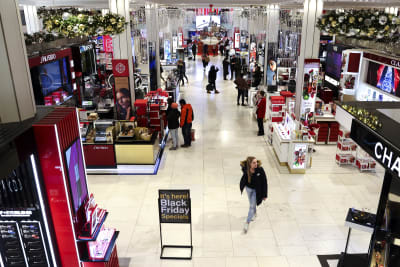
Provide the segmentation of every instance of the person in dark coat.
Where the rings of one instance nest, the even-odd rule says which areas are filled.
[[[192,48],[193,60],[195,60],[196,59],[197,47],[195,43],[194,44],[193,42],[192,46],[191,50]]]
[[[260,83],[262,78],[261,77],[261,70],[260,66],[257,65],[254,72],[253,76],[254,78],[253,87],[258,87]]]
[[[180,112],[178,110],[178,105],[177,103],[173,103],[171,104],[171,108],[169,111],[167,117],[168,125],[169,133],[170,131],[172,137],[173,145],[170,149],[171,150],[175,150],[177,149],[179,144],[178,140],[178,131],[180,124],[179,120],[180,116]]]
[[[223,41],[219,41],[221,42],[217,45],[219,45],[219,50],[222,57],[224,54],[225,49],[224,42]]]
[[[229,73],[229,66],[230,64],[228,56],[226,56],[223,61],[223,74],[224,80],[227,80],[227,77],[226,77]]]
[[[240,190],[242,194],[244,189],[246,189],[250,205],[247,218],[243,229],[244,233],[247,233],[250,223],[256,215],[256,207],[260,205],[268,196],[268,187],[267,178],[264,170],[261,166],[261,162],[256,159],[255,157],[249,156],[246,160],[241,162],[240,165],[242,168],[243,175],[240,181]]]
[[[239,105],[240,96],[242,99],[242,106],[245,106],[244,101],[244,99],[247,94],[249,87],[249,86],[246,81],[246,79],[245,81],[241,75],[239,75],[237,79],[233,82],[237,85],[238,92],[237,101],[237,105]]]
[[[217,77],[217,72],[220,70],[213,65],[212,65],[209,71],[208,76],[208,81],[211,86],[212,84],[212,87],[216,94],[220,93],[219,92],[216,88],[215,82]],[[206,92],[210,94],[211,92],[210,90],[206,90],[208,91]]]
[[[266,108],[266,103],[265,92],[263,91],[260,92],[261,98],[258,100],[257,105],[257,109],[256,114],[257,112],[258,131],[258,136],[263,136],[264,134],[264,124],[263,126],[265,116]]]
[[[231,77],[231,81],[232,79],[233,81],[234,73],[236,69],[237,60],[235,55],[232,55],[231,58],[230,63]]]
[[[203,54],[207,55],[208,56],[209,55],[208,48],[208,44],[205,44],[204,42],[203,49]]]

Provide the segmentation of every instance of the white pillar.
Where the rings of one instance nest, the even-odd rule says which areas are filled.
[[[25,44],[23,35],[19,8],[17,0],[2,1],[0,5],[0,61],[0,79],[1,83],[0,106],[0,123],[16,122],[35,117],[36,109],[31,81],[30,70],[29,70]]]
[[[23,7],[25,19],[27,31],[28,34],[32,34],[36,32],[40,31],[40,23],[37,14],[37,10],[36,6],[28,5],[23,5]]]
[[[132,104],[135,100],[135,93],[133,71],[132,44],[131,37],[130,19],[129,4],[129,0],[109,0],[109,9],[111,13],[115,13],[120,15],[124,17],[127,24],[123,33],[113,36],[113,55],[115,59],[127,59],[129,67],[129,82],[131,94]]]
[[[300,54],[298,60],[298,64],[296,86],[296,99],[295,112],[296,118],[300,118],[301,102],[303,90],[304,78],[304,59],[309,58],[313,58],[317,59],[319,54],[320,30],[316,26],[317,21],[318,17],[322,14],[323,8],[323,0],[304,0],[304,10],[302,26],[301,45],[300,50]]]
[[[279,14],[280,10],[278,5],[268,5],[267,10],[267,25],[265,50],[264,67],[264,84],[267,85],[267,81],[268,57],[272,55],[268,55],[268,44],[271,43],[276,43],[278,42],[279,22]]]

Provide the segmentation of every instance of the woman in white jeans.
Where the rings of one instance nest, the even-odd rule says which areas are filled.
[[[264,170],[261,166],[261,162],[256,159],[255,157],[249,156],[246,160],[241,162],[240,166],[241,165],[243,173],[240,183],[240,189],[242,193],[245,187],[247,193],[250,205],[247,218],[243,229],[244,233],[247,233],[250,223],[256,215],[256,207],[262,203],[262,201],[266,199],[268,195],[268,191],[267,178],[265,174]]]
[[[177,149],[179,145],[178,140],[179,140],[178,137],[179,121],[180,113],[178,110],[178,104],[176,103],[172,103],[171,105],[171,109],[168,113],[167,116],[169,132],[171,135],[173,143],[173,146],[169,149],[171,150],[175,150]]]

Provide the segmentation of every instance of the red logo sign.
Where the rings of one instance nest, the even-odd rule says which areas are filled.
[[[113,59],[112,61],[113,69],[113,73],[115,77],[128,77],[129,75],[128,59]]]
[[[110,36],[106,35],[104,36],[103,37],[103,46],[104,52],[113,52],[113,45],[112,38]]]

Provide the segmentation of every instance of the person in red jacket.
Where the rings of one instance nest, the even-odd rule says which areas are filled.
[[[179,102],[181,106],[181,108],[180,127],[182,128],[182,133],[184,140],[184,144],[180,146],[183,147],[190,147],[191,145],[191,134],[192,122],[194,119],[194,115],[193,110],[191,105],[186,103],[187,102],[183,99],[182,98]]]
[[[266,103],[265,92],[263,91],[260,92],[261,97],[257,104],[257,112],[258,132],[258,136],[263,136],[264,134],[264,124],[263,126],[265,116],[266,108]]]

